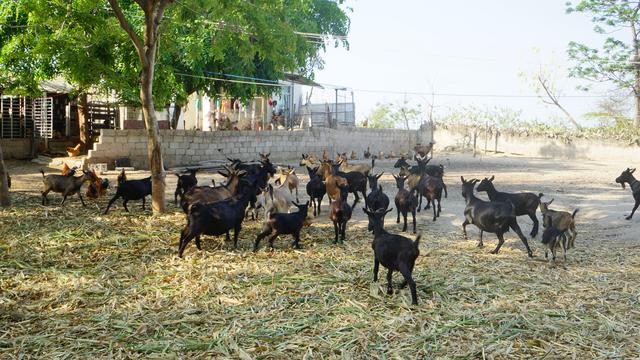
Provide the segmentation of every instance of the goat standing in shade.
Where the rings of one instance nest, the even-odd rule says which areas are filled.
[[[624,190],[626,182],[631,186],[633,196],[635,200],[635,203],[633,208],[631,214],[626,217],[626,220],[631,220],[635,212],[640,205],[640,183],[632,174],[637,170],[628,168],[621,173],[621,174],[615,181],[621,185]]]
[[[188,174],[175,174],[178,178],[175,192],[174,193],[174,204],[178,205],[178,196],[180,196],[181,201],[185,194],[193,187],[197,186],[198,182],[196,176],[198,169],[188,169]]]
[[[495,233],[499,241],[497,247],[490,253],[497,254],[504,242],[504,235],[510,228],[515,231],[525,245],[529,257],[533,256],[526,238],[522,233],[516,219],[516,213],[513,205],[509,202],[490,201],[488,202],[481,200],[474,195],[474,190],[475,184],[480,180],[474,179],[467,181],[461,175],[462,187],[462,195],[465,200],[466,204],[464,211],[465,220],[462,225],[465,239],[467,239],[466,225],[471,224],[476,225],[480,230],[480,240],[477,247],[483,247],[483,232]]]

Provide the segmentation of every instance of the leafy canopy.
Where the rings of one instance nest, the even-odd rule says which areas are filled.
[[[285,73],[297,73],[312,78],[315,70],[323,67],[321,55],[328,45],[349,46],[345,39],[332,41],[300,34],[307,33],[347,35],[350,23],[343,1],[312,0],[266,1],[229,0],[225,1],[201,0],[183,0],[174,2],[167,10],[160,29],[160,42],[153,89],[155,102],[158,107],[164,107],[172,101],[183,102],[190,93],[197,91],[211,95],[223,92],[229,96],[243,98],[274,92],[274,87],[206,79],[211,77],[251,82],[258,78],[276,81],[283,78]],[[14,0],[0,2],[0,88],[15,94],[39,94],[38,82],[62,77],[80,92],[90,89],[115,95],[122,103],[139,105],[139,79],[140,67],[134,47],[119,26],[107,3],[99,0]],[[140,7],[132,1],[121,1],[121,5],[128,20],[138,33],[142,33],[144,17]]]

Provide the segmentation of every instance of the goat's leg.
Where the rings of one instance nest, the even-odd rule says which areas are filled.
[[[320,215],[321,211],[321,204],[324,197],[324,195],[322,195],[321,197],[320,195],[318,202],[317,201],[318,211],[318,215]]]
[[[65,202],[67,198],[67,196],[65,193],[63,196],[63,199],[61,203],[59,204],[62,205],[65,203]]]
[[[237,245],[239,233],[241,229],[241,224],[239,224],[235,226],[234,231],[234,249],[237,249]]]
[[[296,202],[299,203],[298,190],[297,186],[295,189],[296,193]]]
[[[528,242],[526,238],[523,234],[517,222],[517,220],[514,220],[510,226],[510,227],[518,236],[521,240],[525,246],[529,257],[533,257],[532,251],[531,250],[528,244]],[[537,224],[533,227],[537,230]]]
[[[402,216],[403,214],[403,226],[402,230],[403,232],[407,231],[407,219],[408,215],[406,211],[403,211]]]
[[[357,203],[360,199],[358,193],[358,191],[354,191],[353,193],[355,197],[354,202],[352,206],[352,208],[356,208],[355,207]],[[365,198],[366,200],[366,197]]]
[[[127,206],[128,200],[127,198],[124,198],[123,205],[124,209],[128,212],[129,212],[129,210]]]
[[[226,233],[225,242],[227,242],[231,241],[230,234],[230,233],[228,230]]]
[[[292,247],[296,249],[301,249],[300,243],[300,232],[299,230],[293,234],[294,240],[292,244]]]
[[[438,203],[438,209],[437,216],[440,217],[441,209],[441,197],[440,195],[437,199]]]
[[[346,233],[347,221],[344,221],[341,225],[341,243],[343,243],[345,239]]]
[[[445,198],[448,198],[448,193],[446,184],[443,183],[443,188],[445,196]]]
[[[403,284],[408,284],[411,292],[412,300],[412,305],[416,305],[418,304],[417,299],[417,293],[416,286],[415,282],[412,277],[412,271],[408,265],[403,265],[405,266],[400,265],[399,269],[404,278],[404,280]]]
[[[144,212],[145,208],[146,200],[146,196],[142,198],[142,209]]]
[[[180,191],[180,188],[176,188],[175,192],[174,193],[174,205],[177,205],[177,198]]]
[[[414,235],[416,232],[416,213],[415,209],[412,209],[411,213],[412,213],[413,230]],[[406,222],[406,218],[405,216],[405,220]]]
[[[479,243],[478,242],[477,247],[482,248],[484,246],[483,243],[483,235],[484,231],[482,230],[480,230],[480,234]]]
[[[468,240],[467,232],[465,227],[471,223],[465,218],[464,222],[462,224],[463,232],[465,240]]]
[[[110,207],[119,197],[120,196],[116,193],[113,198],[109,201],[108,205],[103,214],[105,215],[107,214]]]
[[[377,258],[374,257],[374,261],[373,276],[373,281],[375,282],[379,281],[378,280],[379,262]]]
[[[50,190],[48,190],[41,192],[42,196],[42,204],[44,207],[45,203],[48,203],[48,200],[47,195],[49,191]]]
[[[422,199],[422,194],[418,191],[417,190],[418,202],[417,212],[420,212],[421,211]]]
[[[392,281],[392,275],[393,271],[392,269],[388,269],[387,277],[387,294],[389,295],[393,294]]]
[[[504,242],[504,240],[503,233],[499,231],[500,232],[496,232],[496,234],[498,238],[499,241],[495,249],[490,252],[493,254],[498,254],[500,249]]]
[[[334,226],[335,237],[333,243],[337,245],[339,233],[338,223],[339,222],[335,221],[333,222]]]
[[[278,231],[274,231],[273,235],[269,238],[268,243],[269,241],[269,247],[272,251],[274,248],[274,246],[273,245],[276,238],[278,237],[279,233]]]
[[[539,223],[539,222],[536,216],[536,212],[534,209],[534,211],[528,214],[531,219],[533,222],[533,227],[531,233],[530,232],[531,237],[536,237],[537,233],[538,233]]]
[[[81,201],[83,207],[86,206],[86,205],[80,192],[78,192],[78,195]]]
[[[433,221],[435,222],[437,218],[438,214],[437,209],[435,203],[435,199],[432,198],[431,200],[433,203]]]
[[[258,234],[254,243],[254,247],[253,250],[254,252],[257,251],[260,241],[272,232],[271,228],[268,226],[264,226],[261,232]]]
[[[397,214],[397,218],[396,223],[400,223],[400,212],[401,212],[399,207],[397,206],[396,205]],[[403,231],[405,231],[404,229]],[[406,227],[405,228],[406,230]]]
[[[627,220],[631,220],[638,207],[640,206],[640,199],[636,199],[635,204],[632,211],[630,215],[625,218]]]
[[[196,235],[195,238],[195,243],[198,250],[202,250],[201,243],[200,235]]]
[[[574,248],[574,242],[577,236],[577,231],[573,222],[570,226],[571,234],[569,239],[568,248]]]
[[[181,259],[182,258],[184,250],[186,247],[188,243],[192,239],[196,236],[194,230],[189,228],[188,224],[182,232],[178,251],[178,255]]]
[[[567,258],[566,256],[567,252],[568,240],[566,236],[566,234],[563,234],[562,248],[563,252],[563,259],[566,263]]]

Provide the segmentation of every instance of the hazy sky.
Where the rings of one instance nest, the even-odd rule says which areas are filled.
[[[565,95],[586,95],[575,87],[586,82],[568,78],[567,69],[570,63],[566,54],[567,45],[571,39],[593,45],[602,44],[602,37],[593,32],[593,25],[588,16],[581,14],[565,14],[565,0],[485,0],[481,1],[399,0],[394,2],[379,0],[352,0],[347,3],[353,7],[351,29],[349,36],[350,49],[330,48],[325,55],[326,66],[315,75],[318,82],[343,85],[354,89],[358,120],[366,115],[377,102],[402,100],[403,95],[365,92],[360,90],[373,90],[460,94],[486,94],[531,95],[536,93],[519,75],[522,71],[531,72],[542,64],[553,65],[557,72],[557,83]],[[525,117],[544,121],[562,116],[557,109],[547,106],[535,98],[510,98],[437,96],[435,102],[440,112],[444,109],[469,104],[506,106],[522,110]],[[593,110],[598,100],[593,98],[565,98],[562,102],[579,120],[585,112]],[[415,101],[425,103],[431,97],[409,96]]]

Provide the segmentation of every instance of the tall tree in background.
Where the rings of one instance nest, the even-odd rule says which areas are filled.
[[[123,105],[142,106],[149,135],[149,161],[154,181],[153,211],[162,211],[164,201],[155,196],[164,196],[164,176],[154,108],[167,108],[170,102],[183,103],[191,92],[196,91],[211,95],[223,92],[230,96],[247,99],[256,94],[270,93],[273,88],[253,83],[231,83],[228,74],[276,81],[283,78],[285,72],[294,72],[312,78],[314,70],[323,67],[322,52],[329,43],[322,34],[347,35],[349,20],[341,1],[307,0],[290,2],[250,1],[181,0],[168,7],[171,1],[149,0],[124,1],[80,0],[14,0],[0,3],[0,84],[9,93],[24,95],[38,92],[38,82],[60,76],[73,84],[115,95]],[[347,46],[346,39],[339,37],[334,43]]]
[[[597,82],[612,82],[619,89],[627,89],[635,97],[636,107],[634,125],[640,128],[640,34],[638,33],[640,25],[640,1],[618,0],[582,0],[575,4],[567,2],[567,13],[577,12],[591,15],[595,24],[594,29],[599,34],[607,35],[601,50],[576,42],[569,42],[568,55],[578,63],[571,70],[569,75]],[[625,37],[625,41],[611,35]],[[625,30],[627,34],[618,32],[620,30]]]

